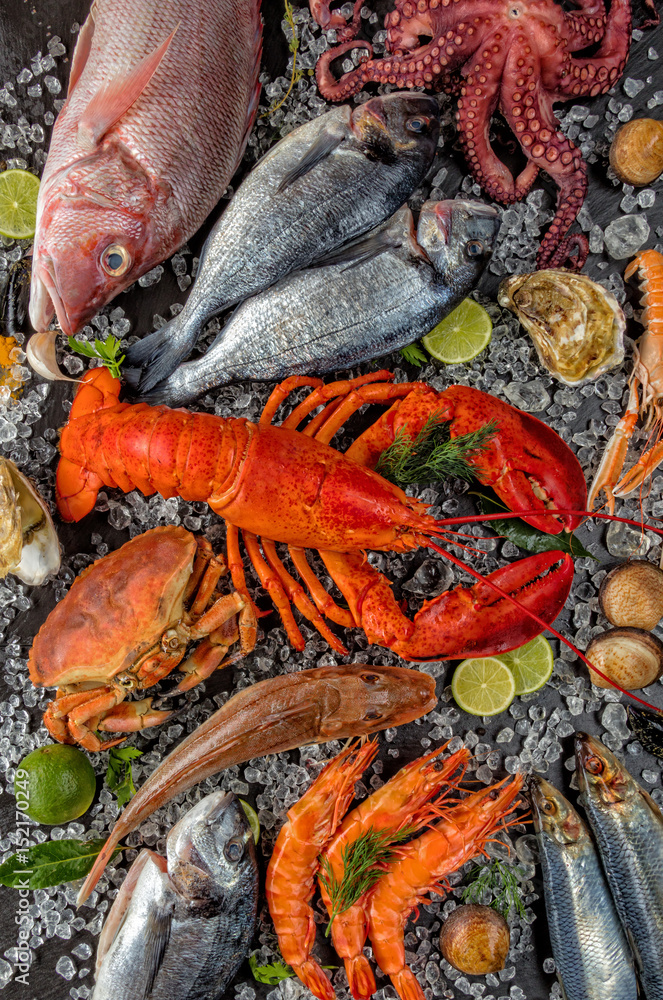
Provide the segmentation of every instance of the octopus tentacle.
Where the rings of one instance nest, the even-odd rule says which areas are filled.
[[[568,12],[562,12],[565,24],[568,51],[573,52],[584,48],[601,40],[604,34],[607,17],[605,6],[602,0],[576,0],[581,10]]]
[[[339,11],[331,11],[330,6],[331,0],[309,0],[311,13],[316,22],[325,30],[334,28],[337,32],[338,42],[344,42],[354,38],[358,33],[360,22],[360,13],[364,0],[355,0],[352,18],[349,23]]]
[[[623,72],[629,52],[632,25],[630,0],[613,0],[610,13],[601,44],[595,55],[587,58],[571,58],[566,62],[553,101],[583,96],[596,96],[609,90]]]

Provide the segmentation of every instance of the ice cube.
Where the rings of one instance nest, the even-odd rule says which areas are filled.
[[[606,227],[604,235],[605,246],[610,256],[614,259],[622,259],[633,256],[647,240],[650,232],[649,224],[645,216],[633,215],[627,215],[616,219]]]

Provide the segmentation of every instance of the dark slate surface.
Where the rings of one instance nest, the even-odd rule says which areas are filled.
[[[40,48],[44,52],[49,35],[59,34],[69,47],[71,22],[84,20],[89,6],[86,0],[2,0],[0,7],[0,82],[15,75]],[[29,988],[11,982],[3,994],[10,1000],[65,1000],[80,981],[65,982],[54,970],[59,954],[70,953],[73,942],[62,942],[56,936],[38,950],[31,970]],[[540,900],[537,905],[538,919],[535,925],[536,951],[518,965],[516,979],[494,993],[506,993],[514,983],[522,987],[529,1000],[546,1000],[554,978],[541,973],[542,960],[551,953]],[[152,291],[152,296],[123,297],[122,304],[137,329],[149,328],[153,313],[162,312],[180,295],[170,269],[166,269],[163,279]],[[605,164],[600,163],[590,168],[590,190],[587,204],[595,221],[604,226],[615,217],[622,192],[605,181]],[[284,73],[286,64],[286,47],[279,29],[281,6],[277,0],[265,0],[263,10],[266,21],[264,63],[271,74]],[[74,526],[58,526],[61,539],[66,552],[84,550],[92,530],[101,530],[112,548],[126,539],[126,534],[110,529],[104,515],[94,514],[87,520],[83,539],[79,540]],[[660,63],[647,61],[647,47],[653,44],[663,55],[663,28],[646,33],[644,40],[633,46],[626,75],[643,78],[658,73],[661,87]],[[16,634],[23,640],[29,640],[46,616],[52,602],[51,592],[33,591],[33,609],[16,618]],[[12,890],[0,889],[0,954],[16,944],[16,895]],[[445,187],[448,196],[453,196],[465,171],[458,150],[449,149],[450,175]],[[14,799],[4,794],[0,800],[0,836],[14,825]],[[413,735],[409,726],[391,746],[402,745],[403,751],[399,764],[417,754],[416,746],[409,747],[408,742]],[[568,776],[560,761],[551,766],[547,777],[568,790]],[[49,407],[60,416],[59,399],[70,392],[68,386],[58,386],[49,398]],[[231,677],[215,677],[208,685],[208,692],[215,693],[231,685]],[[583,717],[578,721],[590,732],[601,732],[598,719]],[[477,721],[464,716],[456,729],[461,735],[471,728],[477,729]],[[634,760],[634,774],[653,764],[653,760],[645,755]],[[592,112],[602,116],[609,99],[605,97],[591,102]],[[496,276],[487,276],[481,288],[494,295],[497,284]],[[198,252],[209,225],[190,242],[193,253]],[[660,203],[650,214],[650,221],[656,225],[662,222]],[[489,740],[491,733],[512,721],[500,717],[499,725],[493,725],[482,739]],[[600,257],[594,257],[587,272],[596,278],[601,274],[595,268]],[[572,754],[572,742],[571,738],[564,741],[564,759]],[[643,102],[633,101],[637,114],[648,114]],[[584,427],[591,413],[584,410],[579,419]],[[95,946],[95,940],[84,933],[78,936]],[[0,682],[0,702],[8,694]],[[66,72],[67,63],[59,64],[58,73]],[[642,14],[636,2],[636,24]],[[250,979],[246,966],[240,979]],[[83,982],[89,986],[91,982],[89,975]]]

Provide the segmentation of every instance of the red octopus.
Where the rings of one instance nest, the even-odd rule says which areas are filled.
[[[396,0],[396,9],[386,16],[386,56],[373,59],[371,46],[363,41],[346,41],[321,55],[315,71],[321,95],[334,102],[349,98],[371,80],[404,88],[421,87],[445,91],[458,97],[457,120],[460,142],[472,175],[491,198],[508,205],[526,196],[541,169],[551,176],[559,188],[556,214],[539,248],[537,267],[556,267],[566,262],[579,269],[586,260],[589,245],[583,233],[568,234],[587,193],[587,169],[579,149],[559,130],[552,103],[605,93],[623,74],[631,39],[631,0],[613,0],[607,16],[603,0],[576,0],[579,10],[567,13],[552,0]],[[496,110],[503,114],[529,162],[515,179],[488,142],[491,117]],[[348,26],[337,11],[329,12],[329,0],[310,0],[312,14],[325,27],[336,27],[341,39],[356,34],[361,0],[357,0],[353,22]],[[330,69],[334,59],[355,47],[367,49],[371,57],[337,80]],[[573,55],[599,42],[596,54],[586,57]]]

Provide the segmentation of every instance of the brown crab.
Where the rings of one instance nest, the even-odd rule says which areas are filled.
[[[215,595],[216,584],[227,569],[224,561],[214,554],[210,543],[181,527],[167,526],[146,531],[82,571],[63,600],[56,606],[36,636],[29,657],[30,678],[36,686],[58,686],[56,697],[45,711],[44,722],[54,739],[64,743],[77,743],[92,752],[119,744],[125,737],[102,741],[94,730],[125,733],[160,724],[173,713],[151,708],[152,697],[125,703],[128,693],[150,687],[180,665],[190,641],[204,639],[179,668],[186,675],[174,690],[180,692],[192,688],[219,667],[250,651],[255,644],[256,622],[253,608],[235,591],[222,596]],[[227,658],[230,646],[239,639],[240,653]]]

